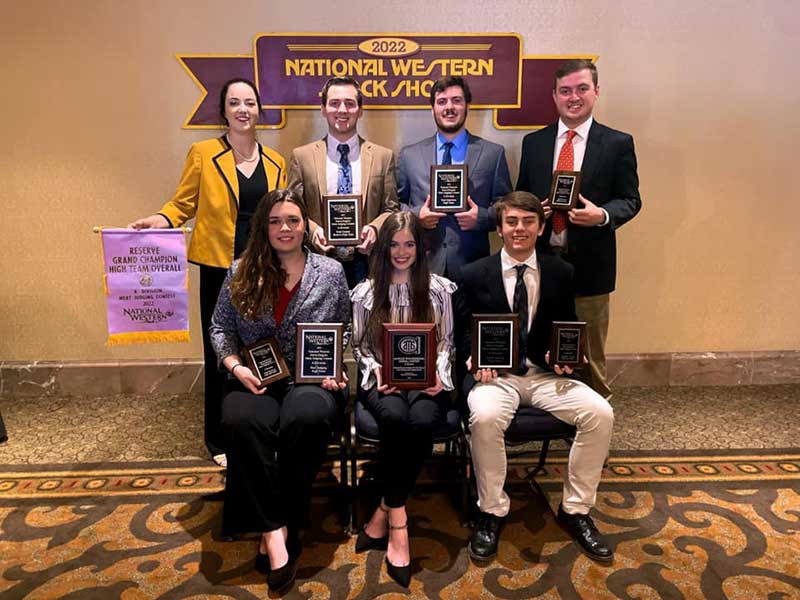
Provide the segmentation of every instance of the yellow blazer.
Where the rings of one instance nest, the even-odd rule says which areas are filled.
[[[196,217],[194,229],[188,251],[188,260],[197,264],[225,268],[229,267],[233,260],[234,248],[235,224],[238,212],[239,192],[235,161],[232,149],[224,136],[195,143],[190,148],[175,196],[158,211],[175,227],[181,226],[192,217]],[[284,158],[272,149],[259,145],[267,180],[267,191],[286,186],[286,171]]]
[[[395,161],[393,151],[359,137],[361,169],[361,193],[365,224],[374,226],[378,230],[389,214],[399,210],[395,173]],[[323,222],[323,207],[322,196],[327,194],[327,151],[326,138],[297,148],[293,150],[289,168],[288,186],[296,191],[304,198],[309,218],[309,228],[311,235]]]

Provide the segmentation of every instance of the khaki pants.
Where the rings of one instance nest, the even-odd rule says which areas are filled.
[[[504,374],[488,384],[477,383],[468,396],[471,453],[475,471],[480,510],[501,517],[507,516],[510,508],[510,499],[503,489],[506,477],[507,463],[504,434],[519,406],[533,406],[549,412],[557,418],[576,427],[577,431],[570,453],[563,488],[562,507],[570,514],[587,514],[594,505],[604,463],[607,457],[614,421],[613,410],[607,401],[585,384],[533,366],[525,375]]]
[[[587,352],[591,374],[587,380],[596,392],[607,399],[611,397],[611,391],[608,385],[607,380],[605,349],[608,331],[609,317],[609,294],[589,296],[575,296],[576,312],[579,320],[587,322]]]

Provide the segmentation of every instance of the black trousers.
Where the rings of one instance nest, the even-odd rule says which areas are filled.
[[[389,395],[381,394],[374,385],[369,391],[359,390],[362,401],[377,422],[380,435],[379,453],[381,477],[384,487],[383,496],[386,507],[395,508],[405,505],[425,461],[431,455],[434,431],[442,425],[450,401],[449,392],[441,392],[433,397],[418,391],[399,392]]]
[[[200,271],[200,304],[204,359],[204,435],[205,443],[211,455],[216,455],[224,452],[225,448],[220,426],[222,401],[224,393],[223,383],[226,375],[218,369],[216,354],[210,342],[209,328],[219,294],[228,269],[199,265]]]
[[[6,441],[8,437],[7,434],[6,430],[5,425],[2,418],[2,414],[0,414],[0,443],[2,443]]]
[[[233,391],[224,398],[222,410],[222,425],[227,454],[227,473],[223,511],[223,531],[226,535],[271,531],[286,525],[293,528],[307,528],[310,509],[312,485],[317,475],[334,429],[342,395],[329,392],[316,385],[278,384],[270,386],[263,396],[243,391]]]

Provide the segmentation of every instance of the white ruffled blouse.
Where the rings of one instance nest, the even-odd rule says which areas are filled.
[[[437,330],[437,373],[445,391],[451,391],[453,387],[451,368],[455,353],[453,334],[453,318],[452,295],[457,288],[456,284],[445,278],[435,274],[430,275],[429,293]],[[373,370],[381,367],[382,348],[371,348],[366,335],[366,329],[373,306],[373,296],[372,281],[368,279],[359,284],[352,290],[350,295],[353,306],[353,327],[352,348],[362,376],[362,389],[369,390],[376,382]],[[390,315],[392,324],[409,322],[412,312],[411,308],[410,287],[408,283],[390,285],[389,298],[391,306]]]

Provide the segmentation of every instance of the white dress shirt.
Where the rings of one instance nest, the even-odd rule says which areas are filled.
[[[358,135],[355,135],[345,142],[341,142],[329,135],[326,137],[327,145],[327,158],[326,165],[327,187],[327,195],[336,195],[338,188],[338,175],[339,163],[341,155],[338,150],[338,144],[345,143],[350,147],[348,158],[351,166],[352,188],[352,194],[361,194],[361,173],[360,146]]]
[[[530,330],[539,300],[540,276],[535,249],[532,254],[523,262],[529,267],[524,272],[523,279],[526,286],[528,298],[528,332]],[[503,247],[500,253],[501,265],[504,287],[509,306],[513,312],[514,298],[514,294],[517,278],[517,273],[515,266],[522,263],[509,255]]]

